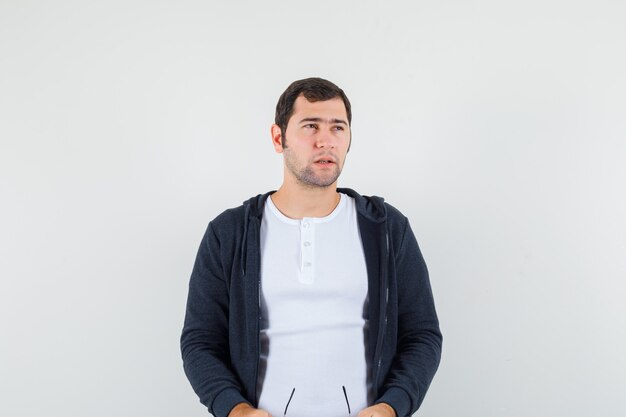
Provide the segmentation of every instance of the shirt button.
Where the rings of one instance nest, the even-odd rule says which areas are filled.
[[[308,247],[312,244],[310,242],[306,241],[305,243],[304,241],[304,246],[307,247]]]
[[[305,262],[304,265],[306,267],[310,267],[311,265],[311,263],[309,262]]]
[[[302,225],[303,228],[308,228],[309,224],[308,222],[303,222]]]

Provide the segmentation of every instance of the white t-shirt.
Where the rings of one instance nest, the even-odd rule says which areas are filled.
[[[261,357],[258,385],[259,407],[276,417],[282,416],[293,389],[295,388],[286,416],[291,417],[344,417],[349,414],[342,386],[345,388],[353,416],[367,406],[367,377],[365,347],[367,284],[367,270],[358,225],[354,199],[340,192],[340,202],[330,215],[320,218],[291,219],[282,214],[268,197],[265,207],[261,228]]]

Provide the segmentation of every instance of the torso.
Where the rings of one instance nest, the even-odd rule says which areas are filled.
[[[352,412],[357,412],[367,406],[367,374],[364,344],[366,325],[365,314],[367,295],[367,271],[358,227],[354,199],[342,193],[340,203],[330,215],[320,218],[290,219],[279,212],[269,197],[266,203],[261,228],[261,267],[262,293],[261,350],[258,397],[258,406],[274,415],[282,415],[293,388],[296,388],[287,413],[288,417],[307,417],[312,415],[335,416],[346,416],[348,411],[342,387],[345,387]]]

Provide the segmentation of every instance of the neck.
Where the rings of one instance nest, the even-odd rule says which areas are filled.
[[[324,217],[330,214],[336,207],[340,201],[340,197],[337,191],[337,187],[336,182],[328,187],[306,187],[285,181],[279,189],[271,197],[274,204],[278,209],[282,213],[289,218],[298,219],[305,217]]]

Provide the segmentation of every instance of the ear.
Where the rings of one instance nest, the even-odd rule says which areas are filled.
[[[277,154],[278,153],[282,153],[283,151],[282,140],[282,133],[280,128],[277,124],[273,124],[271,127],[271,133],[272,143]]]

